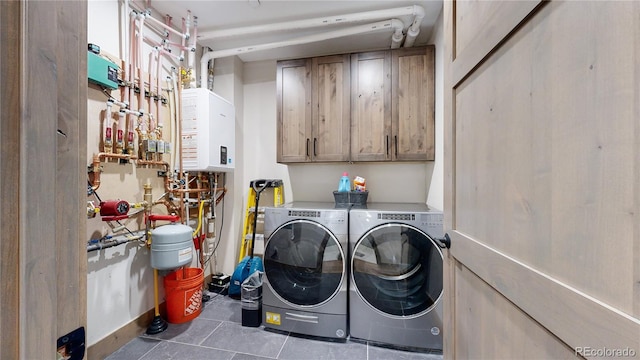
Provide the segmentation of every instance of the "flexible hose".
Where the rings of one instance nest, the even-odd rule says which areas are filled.
[[[202,221],[203,209],[205,201],[203,200],[200,201],[200,202],[198,214],[198,218],[197,227],[192,236],[195,237],[196,237],[198,233],[199,233],[202,226]]]

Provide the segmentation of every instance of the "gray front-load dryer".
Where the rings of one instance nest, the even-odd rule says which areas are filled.
[[[349,223],[350,265],[349,304],[350,336],[355,338],[402,347],[417,348],[442,351],[442,323],[443,255],[434,238],[443,238],[443,212],[431,210],[424,204],[369,203],[366,209],[351,209]]]
[[[348,292],[347,281],[348,209],[336,209],[333,203],[308,203],[295,202],[276,207],[265,208],[264,229],[265,238],[263,300],[263,323],[265,327],[301,334],[341,339],[345,339],[348,335],[347,296]]]

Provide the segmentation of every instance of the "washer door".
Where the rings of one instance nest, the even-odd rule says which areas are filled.
[[[410,225],[390,223],[375,227],[361,237],[354,247],[351,264],[352,282],[361,298],[373,308],[387,315],[407,317],[418,316],[430,310],[441,296],[443,284],[443,257],[439,248],[426,233]]]
[[[288,222],[276,229],[268,239],[265,246],[264,259],[265,274],[269,285],[277,296],[286,303],[302,306],[316,306],[321,305],[330,300],[339,290],[343,281],[346,266],[344,262],[344,256],[343,251],[337,239],[326,227],[314,222],[300,219]]]

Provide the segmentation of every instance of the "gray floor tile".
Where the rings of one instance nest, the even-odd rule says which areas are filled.
[[[206,303],[199,317],[209,319],[223,321],[229,321],[241,324],[241,302],[224,296],[219,296]]]
[[[387,360],[391,359],[398,360],[442,360],[443,358],[442,354],[436,353],[430,353],[414,352],[383,347],[379,346],[375,346],[370,344],[368,347],[368,360]]]
[[[253,355],[238,353],[236,353],[231,360],[273,360],[273,358],[263,357]]]
[[[184,344],[167,341],[162,341],[159,345],[154,348],[139,360],[214,360],[231,360],[235,353],[221,350],[202,347],[194,345]]]
[[[145,338],[138,337],[133,339],[115,352],[104,359],[107,360],[136,360],[143,356],[160,343],[160,340],[155,339]]]
[[[208,338],[203,341],[201,345],[204,346],[252,355],[274,358],[278,355],[287,336],[280,334],[266,331],[261,327],[244,327],[239,324],[228,322],[223,322]]]
[[[342,360],[346,359],[353,360],[367,360],[367,345],[362,343],[352,342],[337,342],[308,338],[289,336],[278,358],[284,360],[298,360],[302,359],[317,360]]]
[[[241,302],[225,296],[212,296],[211,300],[205,303],[203,310],[199,317],[188,323],[182,324],[170,324],[165,332],[154,335],[143,335],[133,340],[109,356],[107,360],[157,360],[167,359],[184,360],[216,359],[243,360],[325,360],[442,360],[442,355],[438,353],[413,352],[391,348],[383,345],[355,339],[344,342],[329,341],[316,338],[300,336],[289,336],[287,332],[267,331],[262,327],[255,328],[241,326]]]
[[[189,322],[181,324],[169,324],[167,329],[163,332],[153,335],[143,335],[143,336],[156,339],[167,340],[184,343],[198,345],[212,333],[221,323],[220,321],[205,319],[199,317]]]

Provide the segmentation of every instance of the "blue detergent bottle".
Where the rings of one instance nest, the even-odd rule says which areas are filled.
[[[345,171],[340,179],[340,180],[338,188],[338,192],[348,192],[351,190],[350,181],[347,171],[346,173]]]

